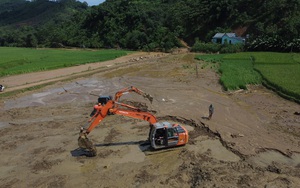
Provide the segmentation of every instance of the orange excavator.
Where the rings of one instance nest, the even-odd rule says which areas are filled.
[[[118,102],[118,101],[122,95],[127,93],[134,92],[148,99],[152,102],[153,98],[149,95],[138,89],[132,86],[131,87],[125,88],[117,92],[114,99],[110,96],[100,96],[98,99],[98,104],[94,106],[94,109],[89,120],[87,128],[81,128],[78,140],[79,147],[89,152],[89,156],[96,156],[97,152],[95,147],[91,141],[87,137],[96,126],[108,115],[120,115],[148,121],[150,125],[150,129],[148,141],[150,142],[151,148],[155,150],[160,149],[168,148],[185,145],[188,141],[188,132],[185,127],[177,124],[172,124],[168,122],[158,122],[156,117],[152,114],[130,105]]]

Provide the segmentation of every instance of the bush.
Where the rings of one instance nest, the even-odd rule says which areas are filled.
[[[231,53],[242,52],[244,47],[244,45],[242,44],[234,44],[236,45],[230,44],[224,44],[208,43],[204,43],[198,40],[197,40],[191,50],[191,51],[195,52],[212,53],[218,53],[216,52],[225,53]]]
[[[300,39],[297,39],[297,38],[290,41],[285,41],[282,37],[274,36],[275,37],[267,36],[261,36],[259,37],[247,44],[247,50],[250,51],[260,51],[279,52],[300,52]]]
[[[209,43],[204,43],[198,40],[197,40],[191,49],[191,51],[196,52],[212,53],[216,53],[220,51],[222,45],[221,44]]]
[[[233,44],[235,45],[228,44],[224,44],[226,45],[222,45],[220,52],[221,53],[233,53],[242,52],[244,47],[244,45],[242,44]]]

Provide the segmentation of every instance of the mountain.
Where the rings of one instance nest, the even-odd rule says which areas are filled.
[[[69,20],[74,13],[78,11],[80,12],[88,8],[86,4],[78,2],[74,0],[62,0],[58,1],[40,0],[35,0],[30,2],[26,0],[2,0],[0,3],[0,26],[34,26],[46,23],[53,20]]]
[[[90,7],[85,3],[74,0],[0,0],[0,46],[44,47],[73,46],[83,46],[91,48],[123,48],[136,50],[161,51],[168,51],[173,48],[182,46],[182,40],[190,46],[194,45],[196,41],[210,42],[215,33],[235,32],[241,36],[249,36],[246,49],[255,50],[287,51],[300,49],[300,0],[276,0],[272,1],[262,0],[209,0],[115,0],[107,0],[99,5]]]

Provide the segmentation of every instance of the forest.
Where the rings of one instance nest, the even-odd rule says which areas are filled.
[[[198,43],[210,44],[213,36],[218,33],[234,32],[243,37],[247,36],[246,43],[243,47],[243,51],[266,51],[289,52],[300,52],[300,0],[222,0],[108,0],[97,6],[89,6],[86,2],[82,3],[75,0],[0,0],[0,46],[40,48],[47,47],[59,48],[70,47],[93,48],[106,48],[152,51],[163,51],[167,52],[174,48],[185,46],[192,47]]]

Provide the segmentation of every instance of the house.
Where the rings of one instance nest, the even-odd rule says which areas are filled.
[[[212,41],[214,43],[225,44],[227,42],[229,44],[236,44],[240,43],[245,44],[245,38],[242,37],[238,37],[235,33],[217,33],[213,36]]]

